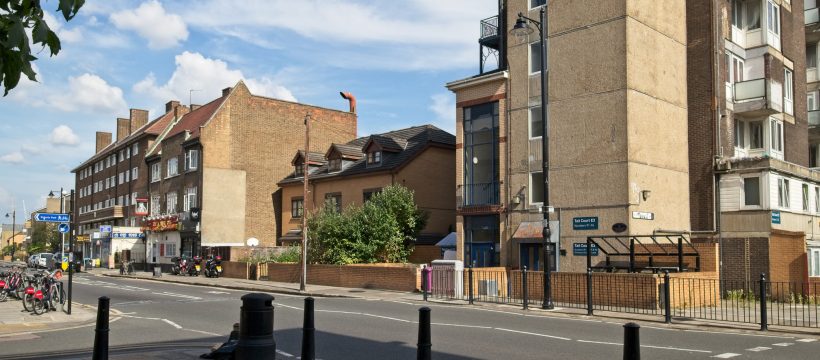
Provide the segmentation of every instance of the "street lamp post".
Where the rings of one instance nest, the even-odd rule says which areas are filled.
[[[547,7],[546,1],[540,10],[540,21],[529,18],[520,13],[516,22],[510,33],[518,38],[525,38],[534,32],[533,28],[529,26],[529,22],[533,23],[538,30],[540,43],[540,70],[541,89],[540,93],[541,99],[542,139],[542,174],[544,181],[542,185],[544,197],[542,206],[543,220],[542,236],[543,240],[544,276],[542,309],[553,309],[551,286],[551,258],[550,239],[551,231],[549,221],[549,168],[548,99],[548,81],[547,56],[548,40],[546,35],[548,28],[546,11]]]
[[[64,193],[64,189],[61,187],[59,194],[60,194],[60,211],[61,215],[65,211],[64,206],[65,197],[66,193]],[[65,248],[65,233],[61,233],[61,248],[60,250],[61,262],[64,257],[65,253],[64,254]],[[53,190],[49,192],[48,196],[49,198],[53,198],[54,196],[54,192]]]
[[[16,234],[16,208],[14,208],[11,214],[12,220],[12,236],[10,240],[9,239],[10,245],[10,256],[13,262],[13,258],[15,251],[15,245],[16,245],[14,241]],[[11,215],[8,213],[6,213],[5,217],[7,218]]]

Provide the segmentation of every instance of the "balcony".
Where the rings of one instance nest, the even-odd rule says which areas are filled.
[[[817,7],[813,8],[804,10],[804,24],[807,25],[811,25],[820,22],[820,14],[819,9]]]
[[[809,127],[816,127],[820,126],[820,110],[811,110],[809,111],[808,112],[808,123]]]
[[[478,183],[459,185],[457,189],[457,205],[459,208],[473,206],[495,205],[499,204],[499,182],[492,182],[490,183]]]
[[[486,46],[498,50],[499,48],[499,42],[500,38],[499,33],[499,16],[493,16],[480,21],[480,37],[479,42],[482,46]]]
[[[765,116],[777,113],[783,112],[783,89],[780,83],[763,78],[733,83],[734,113],[750,117]]]
[[[118,219],[124,217],[123,210],[123,206],[119,205],[109,207],[88,212],[84,214],[80,214],[78,217],[78,222],[82,224],[113,219]]]

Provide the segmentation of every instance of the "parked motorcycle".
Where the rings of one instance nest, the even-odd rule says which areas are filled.
[[[199,276],[200,273],[202,269],[201,258],[202,257],[196,256],[195,255],[188,265],[188,272],[187,272],[189,276]]]
[[[205,269],[204,273],[206,277],[213,277],[218,278],[222,273],[221,256],[209,256],[205,264]]]
[[[172,257],[171,262],[172,260],[172,265],[171,270],[172,274],[176,275],[180,275],[188,273],[188,262],[186,258],[180,257]]]

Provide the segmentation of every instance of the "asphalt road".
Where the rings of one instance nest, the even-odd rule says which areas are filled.
[[[434,359],[606,359],[621,358],[624,321],[559,317],[541,313],[427,303],[397,298],[392,300],[376,299],[316,298],[316,355],[323,359],[411,359],[415,357],[418,326],[418,309],[422,306],[432,307],[432,338]],[[110,341],[112,354],[124,358],[192,358],[208,350],[211,345],[225,341],[233,325],[239,319],[242,291],[81,274],[75,280],[75,301],[94,305],[100,295],[110,296],[112,305]],[[643,359],[689,359],[722,358],[745,359],[820,359],[820,341],[817,337],[776,333],[741,333],[716,330],[681,330],[647,322],[641,329],[641,354]],[[22,334],[0,338],[0,356],[14,359],[56,357],[62,359],[89,358],[94,337],[93,324],[72,329]],[[297,358],[300,350],[303,299],[297,296],[272,294],[276,297],[274,329],[279,359]]]

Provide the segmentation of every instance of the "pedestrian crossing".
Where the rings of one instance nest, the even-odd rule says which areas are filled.
[[[74,283],[84,285],[101,288],[108,288],[127,292],[144,293],[148,293],[159,296],[172,298],[176,302],[205,302],[231,300],[236,300],[232,297],[228,298],[224,297],[214,297],[220,295],[227,295],[231,292],[221,291],[207,291],[208,295],[198,296],[190,293],[186,294],[167,291],[160,291],[132,285],[119,284],[107,281],[88,278],[79,277],[74,279]],[[142,305],[156,303],[156,300],[141,300],[129,301],[113,304],[118,306],[129,305]]]

